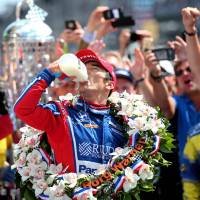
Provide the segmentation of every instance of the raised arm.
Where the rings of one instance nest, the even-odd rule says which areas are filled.
[[[162,78],[161,73],[161,68],[156,60],[154,53],[150,52],[145,53],[145,61],[146,65],[149,69],[150,76],[150,80],[153,87],[154,94],[154,98],[156,105],[160,107],[161,110],[165,115],[168,119],[170,119],[174,116],[176,107],[175,102],[173,98],[169,93],[167,86],[164,79]]]
[[[56,113],[58,110],[55,104],[52,103],[46,104],[39,103],[40,99],[42,95],[45,90],[55,78],[54,72],[59,72],[59,70],[55,63],[50,65],[47,69],[45,69],[38,74],[26,88],[25,88],[16,102],[14,106],[14,111],[16,114],[16,116],[24,122],[33,127],[37,129],[45,131],[49,129],[52,129],[56,127],[57,120],[56,117]]]
[[[200,45],[199,43],[196,25],[197,18],[200,16],[200,12],[197,8],[185,7],[187,8],[183,8],[181,14],[182,12],[182,19],[185,30],[186,39],[187,45],[187,52],[188,60],[192,69],[193,72],[200,75]],[[196,80],[200,83],[200,79]]]

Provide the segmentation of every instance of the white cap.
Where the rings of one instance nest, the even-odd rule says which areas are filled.
[[[165,60],[161,60],[163,61],[159,61],[159,64],[163,70],[171,75],[174,75],[175,74],[173,64],[171,61]]]

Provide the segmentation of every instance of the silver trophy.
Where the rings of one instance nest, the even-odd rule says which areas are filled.
[[[46,24],[44,22],[47,13],[36,5],[35,5],[33,0],[21,0],[16,7],[16,20],[8,26],[5,30],[3,34],[2,51],[2,61],[0,73],[1,77],[1,82],[6,90],[8,97],[8,104],[10,107],[10,113],[14,123],[15,128],[19,128],[23,123],[16,119],[13,113],[12,108],[17,99],[22,91],[36,74],[43,68],[47,66],[54,58],[55,54],[55,39],[52,35],[52,31],[50,27]],[[29,9],[24,19],[20,19],[21,8],[25,3],[27,4]],[[47,94],[44,100],[48,98]]]

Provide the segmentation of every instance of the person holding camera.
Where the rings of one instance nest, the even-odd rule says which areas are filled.
[[[151,82],[154,89],[154,93],[157,98],[156,99],[157,104],[165,115],[176,127],[175,133],[177,138],[179,153],[178,151],[179,166],[180,170],[183,170],[182,166],[184,158],[183,153],[187,138],[187,134],[190,128],[192,127],[200,121],[200,114],[199,110],[200,106],[200,91],[198,86],[195,81],[196,74],[193,73],[189,64],[188,60],[177,61],[174,66],[175,73],[177,84],[177,88],[179,92],[179,95],[171,95],[168,90],[167,86],[161,75],[161,69],[155,57],[154,53],[150,52],[145,56],[146,64],[149,68],[150,72]]]
[[[55,155],[56,163],[62,163],[64,167],[68,166],[68,172],[85,173],[94,173],[100,165],[107,164],[111,154],[116,147],[122,147],[127,142],[122,133],[122,127],[117,121],[114,116],[110,114],[107,104],[108,97],[112,92],[116,85],[116,78],[112,66],[107,62],[96,55],[93,51],[86,49],[78,51],[74,56],[74,60],[65,60],[65,64],[71,63],[69,67],[71,67],[75,61],[75,65],[84,63],[87,69],[88,75],[88,80],[80,83],[79,86],[79,91],[80,97],[74,106],[70,106],[67,101],[59,103],[55,102],[50,102],[46,104],[39,103],[40,97],[47,87],[54,81],[56,76],[61,73],[61,64],[58,60],[51,64],[37,75],[35,79],[28,85],[17,101],[14,107],[14,111],[19,118],[30,126],[43,131],[47,134],[48,140]]]

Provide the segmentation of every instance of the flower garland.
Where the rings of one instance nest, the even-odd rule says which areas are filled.
[[[163,158],[161,152],[170,152],[173,147],[173,139],[171,134],[167,132],[168,122],[165,118],[161,117],[159,110],[151,107],[144,102],[141,95],[131,95],[125,92],[121,94],[114,92],[110,97],[108,102],[112,114],[116,116],[123,124],[125,132],[124,134],[129,138],[129,144],[123,148],[116,148],[106,167],[99,169],[97,173],[89,175],[72,173],[68,173],[67,169],[63,169],[62,164],[56,165],[53,161],[50,148],[46,139],[42,139],[44,134],[42,132],[27,126],[20,129],[23,134],[21,139],[15,147],[14,153],[15,159],[15,167],[17,171],[16,175],[17,186],[20,187],[25,198],[30,199],[67,200],[104,199],[131,199],[132,196],[138,199],[141,191],[154,191],[154,183],[157,176],[159,166],[169,165],[169,162]],[[71,104],[76,104],[78,97],[68,94],[60,99],[68,100]]]

